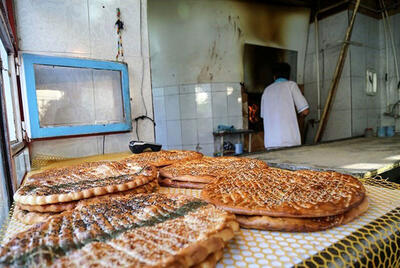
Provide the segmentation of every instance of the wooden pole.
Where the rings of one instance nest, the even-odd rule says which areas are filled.
[[[328,120],[330,111],[340,80],[348,50],[349,42],[351,38],[352,31],[356,15],[360,4],[360,0],[357,0],[351,19],[346,32],[345,39],[342,46],[336,67],[333,79],[330,87],[321,118],[316,135],[314,139],[314,143],[320,142]]]

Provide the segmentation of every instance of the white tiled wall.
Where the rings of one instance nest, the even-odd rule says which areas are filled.
[[[371,69],[377,71],[380,81],[383,74],[381,60],[381,37],[383,33],[379,27],[381,21],[358,13],[355,21],[350,45],[339,85],[325,132],[322,140],[332,140],[349,137],[363,135],[366,128],[375,128],[381,124],[381,102],[383,89],[381,81],[378,84],[378,95],[369,97],[365,92],[366,82],[366,70]],[[351,15],[350,11],[344,11],[321,20],[319,24],[319,55],[321,94],[321,109],[323,109],[329,88],[331,83],[341,47],[341,42],[344,38],[346,29]],[[305,66],[305,95],[310,105],[310,114],[308,118],[317,118],[317,84],[315,46],[315,26],[311,23],[309,33],[308,46]],[[317,124],[313,129],[310,125],[307,141],[312,142]]]
[[[243,128],[242,105],[240,83],[213,83],[211,84],[193,84],[170,87],[158,88],[153,88],[153,101],[156,124],[156,142],[161,143],[163,148],[172,149],[186,149],[195,150],[200,146],[200,151],[206,155],[213,155],[214,151],[214,138],[212,134],[213,130],[220,124],[227,125],[232,125],[238,129]]]

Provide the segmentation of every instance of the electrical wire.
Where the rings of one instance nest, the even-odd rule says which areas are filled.
[[[144,85],[145,67],[144,69],[145,62],[143,52],[143,41],[142,20],[142,0],[139,1],[140,15],[140,20],[139,24],[140,30],[140,51],[142,67],[141,80],[140,86],[141,98],[144,109],[144,116],[143,114],[135,118],[135,128],[137,140],[140,140],[139,135],[138,127],[139,123],[139,120],[143,120],[147,119],[151,121],[154,125],[155,126],[156,124],[153,118],[148,117],[148,112],[144,96],[144,90],[143,83]]]

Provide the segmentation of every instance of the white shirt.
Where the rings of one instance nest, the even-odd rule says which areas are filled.
[[[261,106],[260,115],[263,119],[264,125],[264,143],[266,148],[286,147],[291,146],[301,145],[301,140],[296,113],[299,113],[309,108],[308,104],[296,83],[285,79],[278,79],[264,90],[261,101]]]

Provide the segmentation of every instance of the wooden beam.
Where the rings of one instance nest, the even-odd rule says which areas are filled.
[[[340,80],[348,50],[349,43],[351,38],[352,31],[356,15],[360,4],[360,0],[357,0],[351,19],[350,23],[348,26],[345,37],[340,53],[336,67],[334,75],[326,101],[322,115],[314,141],[314,143],[320,142],[323,134],[326,127],[327,122],[329,118],[329,115],[334,99]]]

